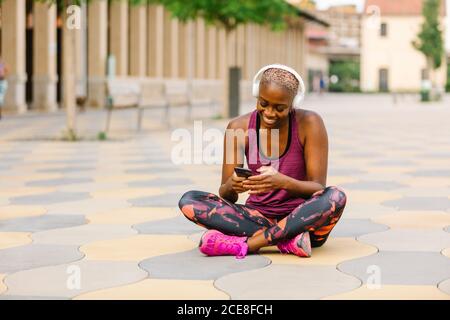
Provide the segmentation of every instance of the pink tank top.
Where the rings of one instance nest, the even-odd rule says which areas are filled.
[[[298,137],[298,130],[296,118],[294,110],[290,113],[288,143],[284,153],[279,158],[275,159],[265,157],[259,150],[258,146],[259,140],[258,136],[259,126],[259,116],[256,109],[250,116],[248,128],[248,144],[245,148],[245,152],[248,168],[251,169],[254,175],[258,175],[257,169],[264,165],[269,165],[275,167],[281,173],[297,180],[304,180],[306,177],[306,172],[303,148]],[[298,196],[293,198],[284,188],[266,193],[255,195],[250,195],[246,202],[246,205],[257,210],[269,218],[278,218],[283,217],[291,213],[294,209],[306,200]]]

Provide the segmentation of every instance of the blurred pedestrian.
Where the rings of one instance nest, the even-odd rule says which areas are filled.
[[[6,63],[3,60],[1,56],[0,57],[0,120],[2,116],[2,108],[4,104],[4,100],[7,88],[7,82],[6,78],[8,71]]]

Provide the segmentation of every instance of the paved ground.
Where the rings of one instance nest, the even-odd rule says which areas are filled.
[[[161,125],[158,113],[147,112],[142,134],[134,133],[136,114],[131,110],[116,113],[113,118],[111,140],[102,142],[91,140],[104,125],[104,113],[89,111],[79,117],[79,128],[86,140],[74,143],[50,140],[58,136],[64,125],[63,114],[10,117],[0,121],[0,299],[50,298],[57,299],[331,299],[450,299],[450,98],[439,104],[419,105],[412,97],[400,99],[395,106],[390,96],[368,95],[309,97],[304,107],[320,112],[324,119],[330,136],[329,184],[342,186],[348,194],[348,205],[341,220],[324,247],[315,249],[310,260],[279,254],[271,248],[242,260],[226,257],[211,258],[202,256],[196,248],[202,230],[181,217],[176,205],[181,194],[189,188],[217,192],[220,172],[220,165],[176,165],[171,162],[171,132]],[[211,113],[198,109],[196,114],[204,116],[203,128],[225,128],[226,120],[207,120]],[[172,114],[174,128],[181,126],[185,110],[178,110]],[[183,124],[191,131],[192,125]]]

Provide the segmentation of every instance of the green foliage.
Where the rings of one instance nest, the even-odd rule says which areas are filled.
[[[437,69],[441,66],[444,53],[444,45],[439,21],[441,1],[439,0],[424,0],[422,13],[425,20],[423,24],[417,40],[413,42],[414,47],[425,55],[430,62],[433,69]]]
[[[329,90],[332,92],[360,92],[359,86],[360,72],[360,64],[356,61],[332,61],[330,64],[329,75],[335,75],[340,79],[336,84],[330,83],[329,86]]]
[[[218,24],[224,27],[228,32],[234,29],[239,25],[247,23],[266,24],[270,25],[273,30],[282,30],[287,26],[285,18],[288,16],[294,16],[297,12],[295,8],[283,0],[188,0],[148,0],[152,3],[162,4],[171,12],[173,16],[184,22],[202,17],[209,24]]]
[[[450,64],[448,64],[447,67],[447,80],[445,88],[446,92],[450,92]]]
[[[107,135],[104,131],[100,131],[97,136],[97,139],[101,141],[103,141],[107,140]]]

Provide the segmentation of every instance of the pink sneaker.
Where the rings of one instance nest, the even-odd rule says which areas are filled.
[[[298,235],[292,239],[282,241],[277,244],[278,249],[283,253],[291,253],[300,257],[311,257],[311,245],[309,232],[305,232]]]
[[[199,244],[199,250],[206,255],[211,256],[235,255],[237,259],[243,259],[247,254],[248,250],[248,246],[246,242],[247,237],[229,236],[222,233],[216,230],[209,230],[203,234]]]

